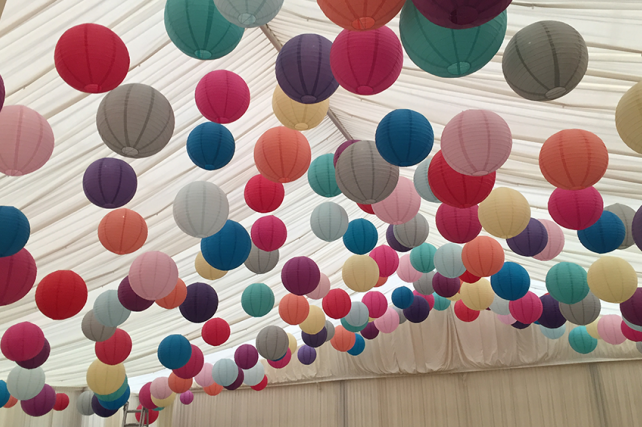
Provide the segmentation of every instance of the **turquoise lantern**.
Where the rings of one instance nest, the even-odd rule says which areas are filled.
[[[226,20],[237,26],[245,28],[259,27],[268,23],[278,14],[283,4],[284,0],[214,0],[214,3]]]
[[[561,303],[568,304],[575,304],[580,302],[588,295],[589,289],[587,279],[587,272],[578,264],[567,262],[560,262],[552,267],[548,272],[546,276],[546,286],[548,291],[552,297]]]
[[[576,326],[570,333],[568,338],[570,346],[577,352],[583,354],[587,354],[593,351],[597,346],[598,340],[590,335],[587,330],[585,326]]]
[[[433,293],[434,299],[434,305],[433,307],[435,310],[442,311],[446,310],[450,305],[451,301],[450,300],[439,295],[435,293]]]
[[[323,197],[330,198],[341,194],[341,191],[337,185],[333,160],[334,155],[331,153],[320,156],[313,160],[308,169],[308,182],[313,191]]]
[[[167,0],[164,18],[167,34],[176,47],[190,57],[205,60],[211,60],[223,57],[232,51],[239,43],[245,30],[229,22],[223,17],[212,0]]]
[[[503,41],[506,32],[507,22],[507,15],[505,11],[490,21],[480,26],[467,29],[452,29],[441,27],[431,22],[420,13],[411,1],[407,1],[402,10],[400,21],[400,33],[403,46],[410,59],[420,68],[429,73],[437,76],[447,78],[460,77],[474,73],[484,67],[498,51]]]
[[[427,243],[422,243],[422,244],[412,249],[410,255],[410,262],[413,268],[418,271],[424,273],[429,273],[435,269],[434,258],[437,248],[431,244]]]

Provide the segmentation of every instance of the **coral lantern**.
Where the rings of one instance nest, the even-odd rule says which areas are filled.
[[[260,137],[255,146],[254,151],[254,158],[257,168],[262,176],[273,182],[284,183],[295,181],[306,173],[311,162],[311,149],[307,139],[301,132],[280,126],[268,130]]]
[[[399,12],[404,4],[404,0],[317,0],[318,5],[326,16],[334,23],[339,26],[348,30],[358,31],[373,30],[386,24],[394,18]]]
[[[483,277],[490,276],[499,272],[503,265],[504,261],[504,252],[500,244],[493,238],[486,236],[479,236],[464,245],[462,252],[462,261],[468,272],[476,276]]]
[[[121,208],[108,213],[101,221],[98,228],[98,236],[101,243],[107,250],[116,254],[120,255],[132,253],[141,248],[147,239],[148,233],[147,225],[143,217],[137,213],[129,209]]]

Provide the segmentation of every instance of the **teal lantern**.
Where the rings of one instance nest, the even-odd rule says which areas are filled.
[[[577,352],[583,354],[587,354],[593,351],[597,346],[598,340],[590,335],[587,330],[585,326],[576,326],[570,333],[568,338],[570,346]]]
[[[431,22],[420,13],[412,2],[408,1],[402,9],[400,21],[400,33],[403,46],[410,59],[420,68],[429,73],[437,76],[447,78],[460,77],[474,73],[484,67],[498,51],[505,36],[507,24],[507,15],[505,11],[490,21],[480,26],[467,29],[452,29],[441,27]]]
[[[429,243],[422,243],[422,244],[412,249],[410,253],[410,262],[413,268],[418,271],[424,273],[429,273],[435,269],[434,258],[437,248]]]
[[[190,57],[205,60],[211,60],[223,57],[232,51],[239,44],[245,29],[232,24],[223,17],[212,0],[167,0],[164,18],[167,34],[176,47]]]
[[[247,28],[258,27],[266,24],[272,20],[279,12],[283,4],[283,0],[214,0],[216,6],[225,19],[237,26]]]
[[[313,191],[323,197],[333,197],[342,193],[336,182],[334,165],[333,160],[334,155],[330,153],[317,157],[310,165],[308,171],[308,182]]]
[[[254,283],[245,288],[242,294],[241,302],[243,310],[249,315],[253,317],[261,317],[267,315],[274,306],[275,299],[274,294],[270,287],[262,283]]]
[[[588,295],[589,291],[587,280],[587,273],[582,267],[577,264],[568,262],[560,262],[552,267],[548,272],[546,276],[546,286],[548,291],[552,297],[561,303],[568,304],[574,304],[580,302]]]
[[[449,307],[451,302],[450,300],[439,295],[435,293],[433,293],[434,299],[434,304],[433,308],[436,310],[440,311],[444,311]]]

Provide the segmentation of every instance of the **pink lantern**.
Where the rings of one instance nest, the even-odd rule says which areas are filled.
[[[410,283],[418,280],[422,275],[422,273],[418,271],[411,265],[410,258],[410,254],[406,254],[399,258],[399,266],[397,270],[397,274],[400,279],[405,282]]]
[[[481,312],[476,310],[471,309],[465,305],[461,299],[456,301],[454,307],[454,312],[457,318],[464,322],[472,322],[478,318]]]
[[[212,376],[212,371],[213,365],[209,363],[204,363],[204,364],[201,370],[194,378],[197,384],[202,387],[207,387],[213,384],[214,380]]]
[[[554,190],[549,199],[548,204],[548,209],[551,216],[556,223],[565,228],[576,230],[582,230],[589,227],[599,220],[603,212],[603,199],[599,192],[593,187],[588,187],[581,190],[567,190],[558,188]]]
[[[0,306],[11,304],[23,298],[33,286],[36,280],[37,270],[35,260],[27,250],[23,248],[18,252],[12,256],[0,257]]]
[[[597,328],[599,336],[606,342],[613,345],[618,345],[623,343],[626,339],[626,338],[622,331],[621,325],[623,322],[621,316],[614,314],[602,316],[598,321]]]
[[[171,396],[173,392],[169,386],[169,381],[167,377],[158,377],[152,381],[150,388],[151,397],[152,395],[156,399],[160,400],[165,399]]]
[[[189,390],[186,391],[180,394],[180,400],[182,404],[187,405],[191,404],[193,402],[194,398],[194,397],[193,393]]]
[[[22,322],[9,327],[4,333],[0,342],[0,349],[7,359],[18,362],[29,360],[37,356],[42,350],[45,343],[45,336],[41,329],[35,324],[28,322]]]
[[[251,237],[252,241],[256,247],[264,251],[270,252],[279,249],[285,242],[287,238],[287,229],[282,220],[272,215],[259,218],[252,226],[251,231]]]
[[[509,325],[509,326],[516,322],[516,319],[510,314],[502,315],[498,314],[496,315],[498,319],[498,320],[504,324]]]
[[[51,157],[54,147],[54,135],[50,125],[45,118],[35,111],[27,107],[19,105],[8,105],[0,110],[0,151],[0,173],[11,176],[22,176],[40,169]]]
[[[626,339],[627,339],[634,342],[642,342],[642,331],[638,331],[633,329],[627,325],[623,320],[621,323],[621,330]]]
[[[387,198],[380,202],[372,204],[373,211],[378,218],[387,223],[393,225],[406,223],[416,216],[419,211],[421,203],[421,198],[417,192],[413,183],[410,179],[403,177],[399,177],[396,187],[393,191]]]
[[[129,279],[130,285],[133,291],[142,298],[149,300],[154,300],[163,298],[171,293],[174,289],[178,280],[178,268],[172,258],[162,252],[154,251],[141,254],[137,257],[132,264],[129,270]]]
[[[151,382],[147,382],[140,390],[139,393],[139,401],[142,405],[144,407],[151,411],[157,407],[153,402],[151,398],[152,397],[151,392]]]
[[[178,378],[185,379],[189,379],[195,377],[202,369],[204,365],[204,356],[200,348],[195,345],[191,344],[191,355],[189,361],[185,365],[178,369],[174,369],[173,372]]]
[[[531,291],[528,291],[525,296],[517,300],[511,301],[510,300],[509,307],[510,314],[518,321],[525,324],[530,324],[539,319],[543,311],[543,306],[539,297]]]
[[[331,284],[329,278],[324,273],[320,273],[320,280],[318,285],[316,289],[309,293],[305,295],[311,299],[318,300],[323,298],[327,295],[330,290]]]
[[[350,92],[361,95],[371,95],[379,93],[390,87],[397,79],[400,74],[403,63],[403,51],[400,41],[393,31],[383,26],[376,29],[364,32],[344,30],[338,35],[332,45],[330,56],[330,63],[334,77],[341,86]]]
[[[380,332],[385,333],[391,333],[395,331],[399,325],[399,315],[396,310],[392,307],[388,307],[383,315],[378,318],[374,321],[375,326]]]
[[[379,273],[380,277],[388,277],[395,273],[399,265],[399,257],[396,251],[389,246],[385,245],[382,245],[377,247],[370,252],[369,256],[375,260],[379,268]]]
[[[444,128],[441,139],[441,151],[446,161],[451,168],[462,174],[472,176],[482,176],[490,174],[500,168],[509,157],[512,146],[512,134],[507,124],[500,116],[493,112],[485,110],[467,110],[456,115]]]
[[[435,298],[433,294],[428,294],[430,295],[421,295],[428,303],[431,311],[434,307],[435,301]],[[415,292],[417,291],[413,291],[413,293]]]
[[[385,314],[388,307],[388,302],[384,294],[378,291],[369,291],[362,297],[362,301],[368,309],[369,317],[375,319],[380,317]]]
[[[447,240],[454,243],[466,243],[478,236],[481,231],[482,227],[478,217],[478,204],[467,208],[456,208],[443,203],[439,207],[436,213],[435,220],[437,228],[440,234]]]
[[[269,365],[276,369],[281,369],[288,365],[291,359],[291,352],[290,348],[288,348],[284,357],[283,356],[280,360],[276,361],[269,360],[267,361]]]
[[[550,261],[562,252],[565,242],[564,234],[562,230],[555,222],[544,219],[537,219],[545,228],[548,234],[548,242],[544,249],[538,254],[533,256],[533,258],[542,261]]]
[[[195,95],[196,104],[199,110],[204,117],[213,122],[224,124],[233,122],[237,120],[247,111],[250,101],[250,94],[249,89],[245,81],[238,75],[232,72],[225,70],[216,70],[207,74],[201,79],[197,85]]]

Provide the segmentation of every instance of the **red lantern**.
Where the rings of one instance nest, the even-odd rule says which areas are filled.
[[[514,319],[524,324],[531,324],[541,317],[543,310],[543,306],[541,301],[534,292],[528,291],[525,296],[517,300],[509,302],[509,310]]]
[[[331,289],[322,301],[322,307],[326,315],[334,319],[340,319],[348,314],[351,308],[351,301],[349,295],[343,289]]]
[[[245,81],[238,75],[232,72],[225,70],[215,70],[205,75],[199,82],[196,88],[195,96],[196,104],[199,110],[204,117],[213,122],[224,124],[233,122],[237,120],[247,111],[250,101],[250,94],[249,89]]]
[[[3,335],[0,341],[0,349],[6,358],[13,361],[25,361],[36,357],[41,351],[45,343],[45,339],[44,334],[38,326],[29,322],[23,322],[14,325],[8,328]]]
[[[386,245],[382,245],[377,247],[370,252],[369,256],[375,260],[379,268],[379,275],[386,278],[395,273],[399,265],[399,257],[396,251],[389,246]]]
[[[284,223],[278,218],[272,215],[270,215],[258,219],[252,226],[251,231],[251,237],[252,241],[256,247],[264,251],[270,252],[279,249],[285,242],[287,238],[287,229]]]
[[[182,379],[193,378],[200,372],[203,367],[204,363],[204,356],[200,348],[192,344],[191,347],[192,350],[190,359],[184,366],[178,369],[173,369],[173,374]]]
[[[46,316],[55,320],[60,320],[72,317],[80,312],[86,303],[88,295],[87,285],[81,277],[73,271],[67,270],[58,270],[44,277],[36,289],[35,300],[40,311]]]
[[[603,199],[599,192],[593,187],[589,187],[581,190],[565,190],[559,188],[553,191],[549,199],[548,206],[549,213],[554,221],[561,226],[573,230],[582,230],[589,227],[597,222],[603,213]]]
[[[624,336],[629,340],[635,342],[642,342],[642,331],[638,331],[633,329],[627,325],[623,320],[621,323],[621,330]]]
[[[465,273],[458,277],[464,282],[467,283],[475,283],[480,280],[481,277],[477,276],[474,275],[467,271]]]
[[[247,182],[244,192],[244,197],[247,205],[253,210],[260,213],[266,213],[274,211],[282,204],[284,197],[284,189],[283,184],[271,181],[261,175],[256,175]]]
[[[132,351],[132,342],[131,338],[127,332],[121,329],[117,328],[112,336],[108,339],[104,341],[95,343],[95,352],[98,359],[102,362],[108,365],[117,365],[124,362]]]
[[[478,206],[476,205],[466,208],[456,208],[445,204],[441,204],[436,213],[435,220],[437,228],[440,234],[447,240],[454,243],[466,243],[478,236],[481,231],[482,227],[478,217]]]
[[[458,319],[465,322],[471,322],[477,319],[480,315],[480,311],[470,309],[464,304],[462,300],[457,300],[454,306],[454,312]]]
[[[6,257],[0,257],[0,306],[7,305],[14,303],[26,296],[36,280],[37,270],[35,260],[27,250],[23,248],[14,255]]]
[[[387,282],[388,278],[389,277],[379,277],[378,281],[377,282],[374,287],[380,287],[384,285]]]
[[[358,207],[363,211],[369,214],[373,214],[374,216],[374,211],[372,205],[357,203]]]
[[[67,394],[63,393],[56,393],[56,399],[53,410],[57,411],[61,411],[67,408],[69,404],[69,398]]]
[[[73,88],[88,93],[101,93],[110,91],[118,86],[126,76],[131,62],[127,48],[123,42],[113,31],[106,27],[91,23],[87,23],[70,28],[61,36],[56,45],[54,55],[55,66],[62,79]]]
[[[153,410],[148,410],[148,424],[153,424],[158,418],[161,412]],[[137,422],[141,423],[140,422],[141,417],[141,413],[136,413],[135,415]],[[140,403],[137,407],[138,410],[140,410],[144,407]]]
[[[301,132],[287,128],[283,126],[279,126],[268,130],[260,137],[255,146],[254,151],[254,159],[257,168],[262,175],[270,181],[284,183],[295,181],[306,173],[311,162],[311,149],[308,140]]]
[[[291,352],[290,348],[288,348],[285,355],[280,359],[276,361],[269,360],[267,361],[270,366],[276,369],[281,369],[287,366],[291,360]]]
[[[230,335],[230,327],[228,323],[224,320],[220,318],[214,318],[209,320],[203,325],[202,330],[202,337],[204,341],[208,344],[213,346],[217,346],[221,345],[226,342]]]
[[[264,389],[267,386],[268,382],[267,376],[264,376],[263,380],[258,384],[254,386],[251,386],[252,389],[256,391],[260,391]]]

